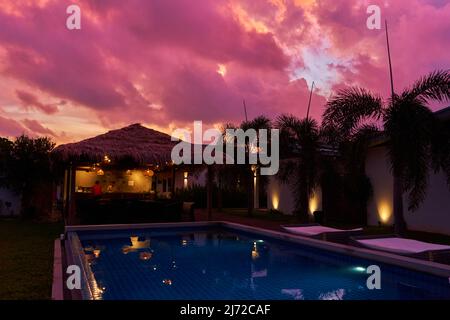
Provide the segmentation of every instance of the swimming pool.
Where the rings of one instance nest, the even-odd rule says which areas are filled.
[[[84,276],[83,299],[124,300],[122,299],[181,300],[325,300],[333,299],[356,300],[387,299],[391,300],[420,299],[450,299],[450,286],[448,278],[411,270],[405,268],[322,249],[301,243],[270,236],[270,232],[251,232],[222,224],[200,224],[187,227],[170,226],[166,227],[131,228],[127,227],[100,230],[88,228],[70,231],[67,235],[74,261],[82,267]],[[381,289],[368,290],[366,283],[367,279],[366,267],[377,264],[381,270]]]

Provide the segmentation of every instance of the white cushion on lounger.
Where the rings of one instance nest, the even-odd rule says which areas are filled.
[[[323,226],[315,226],[293,227],[289,227],[285,226],[283,228],[292,233],[305,236],[313,236],[325,233],[332,232],[340,232],[355,231],[359,231],[363,229],[361,228],[360,228],[348,230],[337,229]]]
[[[360,243],[367,247],[372,249],[381,250],[402,254],[410,254],[421,253],[429,251],[442,250],[450,250],[450,246],[436,244],[418,241],[416,240],[393,237],[389,238],[366,239],[356,240]]]

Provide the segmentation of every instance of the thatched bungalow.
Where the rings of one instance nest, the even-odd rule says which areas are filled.
[[[79,216],[82,211],[95,212],[99,210],[113,211],[124,210],[138,212],[138,207],[150,206],[167,198],[166,204],[170,204],[170,200],[176,189],[186,188],[194,184],[204,184],[206,167],[200,166],[176,166],[172,164],[171,157],[172,148],[177,142],[171,140],[171,136],[145,127],[139,124],[134,124],[124,128],[110,131],[104,134],[75,143],[61,145],[54,149],[53,158],[61,174],[60,182],[57,188],[57,198],[61,204],[63,213],[67,223],[74,223],[79,222]],[[101,193],[94,196],[93,188],[96,184],[100,186]],[[92,206],[93,201],[100,206]],[[133,210],[129,207],[130,203],[134,206]]]

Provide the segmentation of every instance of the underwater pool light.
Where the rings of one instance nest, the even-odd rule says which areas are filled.
[[[353,271],[360,272],[365,272],[366,270],[366,268],[359,266],[352,268]]]

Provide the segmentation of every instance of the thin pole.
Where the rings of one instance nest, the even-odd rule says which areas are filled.
[[[247,114],[246,103],[244,98],[243,100],[243,104],[244,108],[245,118],[246,122],[248,122]]]
[[[314,87],[314,82],[313,80],[312,85],[309,98],[308,106],[307,110],[307,114],[306,118],[308,119],[309,118],[310,108],[312,97],[312,95]]]
[[[392,102],[393,102],[394,96],[394,85],[393,78],[392,65],[391,58],[389,41],[388,28],[387,20],[385,20],[386,38],[388,55],[389,67],[390,75],[391,93]]]

